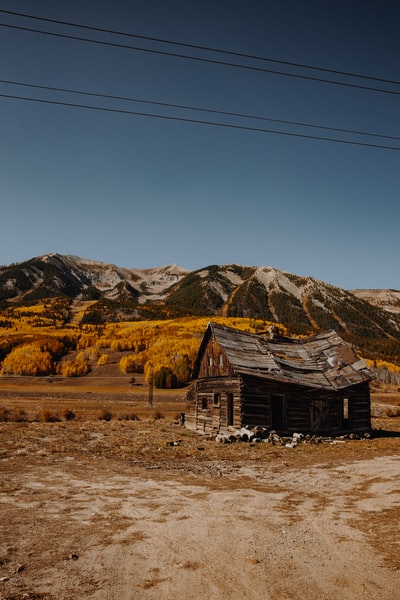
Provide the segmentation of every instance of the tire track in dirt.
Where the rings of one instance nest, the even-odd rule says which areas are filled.
[[[201,597],[225,600],[305,597],[309,600],[331,600],[334,596],[346,600],[363,600],[368,597],[392,600],[400,588],[400,572],[385,567],[382,556],[371,543],[360,524],[368,521],[371,510],[396,516],[392,509],[400,505],[399,457],[385,456],[336,466],[325,465],[275,471],[266,463],[237,465],[217,479],[191,473],[149,469],[94,458],[85,462],[67,457],[42,464],[24,465],[3,488],[0,505],[4,518],[0,528],[3,557],[10,560],[0,568],[8,579],[1,583],[0,593],[6,599],[14,594],[33,592],[62,600],[87,596],[95,600],[146,599],[169,600],[174,597],[197,600]],[[25,565],[21,572],[15,573],[17,563]],[[393,531],[398,533],[398,522],[394,522]]]

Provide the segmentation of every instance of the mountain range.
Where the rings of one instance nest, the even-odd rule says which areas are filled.
[[[38,257],[16,264],[0,267],[0,301],[4,307],[14,304],[32,304],[46,298],[60,296],[68,298],[70,303],[87,301],[87,309],[83,320],[87,323],[98,323],[115,320],[177,317],[187,315],[245,317],[277,322],[288,325],[293,334],[332,328],[346,337],[400,340],[400,290],[345,290],[313,278],[288,273],[269,266],[212,265],[191,272],[174,264],[163,267],[147,269],[122,268],[115,265],[72,256],[53,253]]]

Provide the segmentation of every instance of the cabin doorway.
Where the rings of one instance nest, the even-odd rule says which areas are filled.
[[[315,399],[311,403],[310,430],[314,432],[319,432],[323,433],[328,431],[330,422],[329,418],[330,416],[330,409],[328,400]]]
[[[270,395],[271,419],[271,428],[278,431],[285,429],[285,417],[284,396],[280,395]]]
[[[233,426],[234,424],[234,402],[233,393],[227,393],[227,426]]]

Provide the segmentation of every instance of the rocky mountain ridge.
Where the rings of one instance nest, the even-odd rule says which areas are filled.
[[[352,294],[374,305],[393,313],[400,314],[400,290],[390,289],[353,289],[355,290],[350,290]]]
[[[18,264],[0,267],[0,300],[11,300],[30,301],[37,298],[62,294],[70,297],[83,299],[91,295],[113,299],[130,296],[136,300],[145,302],[147,298],[161,300],[166,289],[183,278],[189,271],[174,264],[158,268],[144,269],[131,269],[119,267],[114,264],[91,260],[71,255],[62,255],[53,253],[31,259]]]
[[[174,264],[159,268],[143,269],[130,269],[69,255],[49,254],[17,264],[0,267],[0,300],[5,304],[31,304],[45,298],[59,296],[67,297],[70,301],[91,300],[85,322],[97,323],[112,320],[173,317],[189,315],[217,315],[235,317],[247,317],[288,324],[293,334],[332,328],[341,333],[356,338],[373,338],[400,339],[400,290],[355,290],[351,292],[310,277],[299,276],[267,266],[212,265],[191,272]]]

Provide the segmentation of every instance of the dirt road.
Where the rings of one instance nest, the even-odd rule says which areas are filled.
[[[0,426],[1,455],[0,466],[0,600],[67,599],[119,600],[146,599],[281,599],[305,598],[311,600],[379,598],[385,600],[400,598],[399,518],[400,514],[400,452],[375,450],[372,442],[350,442],[348,454],[341,447],[320,458],[317,453],[300,460],[302,450],[268,450],[246,447],[243,454],[223,455],[231,449],[218,448],[218,455],[206,456],[216,450],[199,446],[199,439],[185,438],[181,447],[154,447],[151,461],[146,453],[152,442],[147,440],[130,451],[129,440],[135,439],[130,424],[79,426],[75,424],[22,424],[16,435],[12,423]],[[166,439],[180,432],[176,426],[163,425],[161,431]],[[148,434],[152,427],[136,424]],[[119,447],[119,455],[110,450]]]

